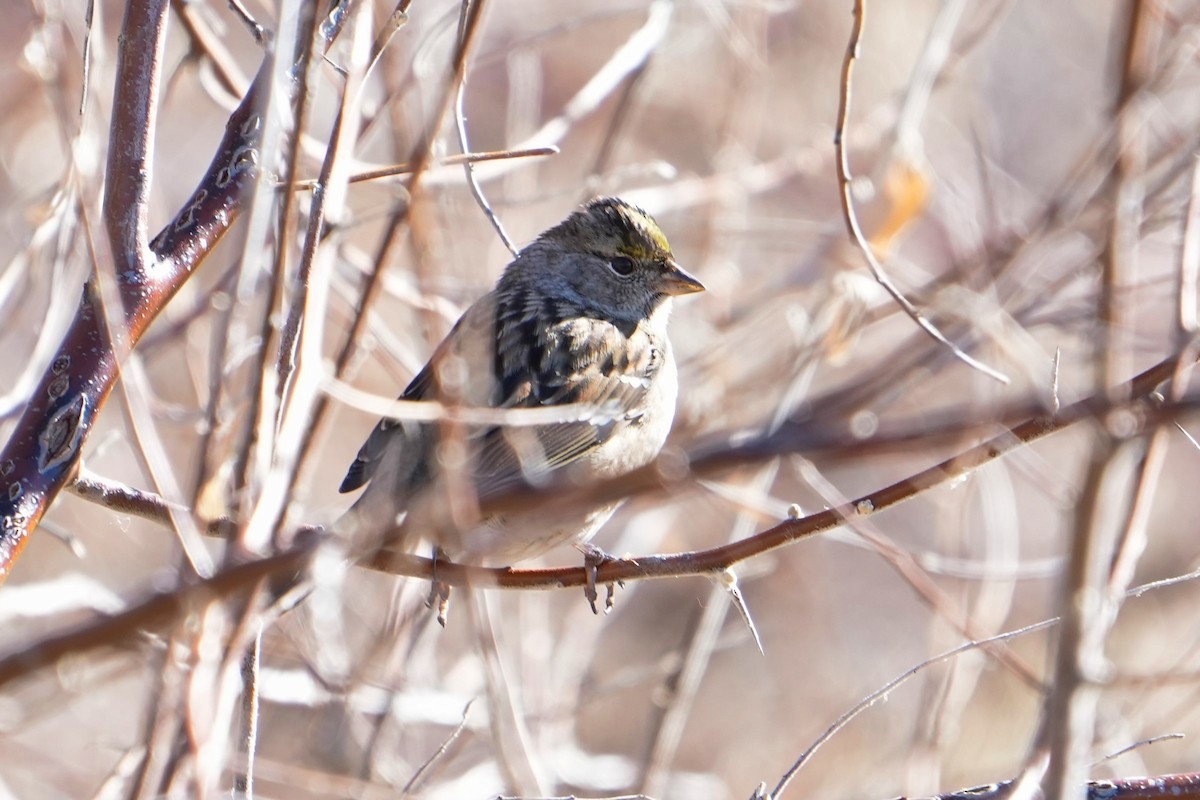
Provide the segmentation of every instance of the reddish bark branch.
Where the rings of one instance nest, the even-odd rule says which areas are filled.
[[[158,79],[168,3],[164,0],[133,0],[128,7],[121,38],[104,210],[116,273],[115,282],[125,319],[111,323],[122,340],[116,348],[93,281],[86,285],[74,320],[0,456],[0,581],[6,578],[49,505],[75,473],[88,434],[117,379],[119,354],[135,345],[155,317],[232,224],[245,189],[257,175],[258,118],[255,111],[257,91],[253,87],[230,118],[216,155],[195,192],[173,221],[151,243],[146,243],[146,202],[150,186],[149,159],[156,119]]]
[[[1108,780],[1095,780],[1086,782],[1084,792],[1079,796],[1090,800],[1153,800],[1159,798],[1171,798],[1175,800],[1197,800],[1200,796],[1200,773],[1184,773],[1178,774]],[[1019,784],[1015,781],[1007,781],[1000,783],[986,785],[926,798],[914,798],[910,800],[962,800],[966,798],[973,800],[1003,800],[1014,796]]]

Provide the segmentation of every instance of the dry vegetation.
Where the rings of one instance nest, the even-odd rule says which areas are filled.
[[[118,511],[65,490],[54,501],[0,593],[0,797],[220,797],[248,778],[245,721],[257,721],[253,793],[260,797],[549,797],[749,798],[761,781],[777,797],[864,798],[931,794],[1025,775],[1056,798],[1083,779],[1183,773],[1200,765],[1200,593],[1186,580],[1125,598],[1127,589],[1192,573],[1198,565],[1195,360],[1200,259],[1200,3],[1007,0],[869,2],[851,85],[843,77],[855,6],[850,0],[626,3],[474,0],[475,6],[417,0],[368,75],[363,68],[393,6],[365,0],[330,47],[315,43],[294,179],[314,178],[333,164],[323,236],[313,238],[314,193],[273,189],[291,153],[286,125],[265,142],[266,180],[233,202],[244,211],[123,360],[122,379],[81,443],[87,473],[180,503],[171,525],[147,520],[145,497]],[[420,606],[429,582],[309,549],[299,527],[330,523],[349,503],[335,488],[377,413],[351,405],[343,389],[310,421],[359,312],[368,276],[378,275],[356,342],[338,363],[346,383],[387,403],[467,305],[493,283],[509,254],[465,179],[453,92],[456,53],[467,76],[461,110],[471,152],[555,146],[559,152],[477,164],[478,187],[517,246],[594,194],[619,194],[655,213],[680,258],[710,289],[677,305],[673,330],[684,389],[665,464],[618,487],[636,495],[599,536],[606,550],[637,557],[739,545],[700,556],[609,565],[628,579],[608,616],[593,616],[577,590],[456,589],[445,631]],[[101,209],[124,4],[97,2],[88,43],[83,0],[32,0],[9,7],[0,59],[0,287],[4,439],[51,366],[88,274],[114,308],[114,208]],[[183,214],[264,54],[244,20],[220,0],[170,4],[148,212],[151,235]],[[888,276],[937,331],[1008,382],[990,377],[921,330],[874,278],[847,228],[843,187]],[[246,11],[288,47],[302,2],[246,0]],[[272,600],[300,565],[310,593],[288,611]],[[853,98],[842,139],[854,181],[840,184],[835,134],[846,94]],[[278,367],[289,318],[302,322],[296,372]],[[406,162],[422,171],[348,185],[345,175]],[[838,717],[919,665],[923,666],[824,740]],[[221,516],[236,520],[236,545],[203,531]],[[734,573],[764,652],[727,591]],[[568,548],[529,568],[579,565]],[[241,671],[261,629],[256,680]],[[329,163],[331,132],[342,103],[341,148]],[[960,645],[1051,621],[986,647]],[[387,569],[420,575],[426,564],[393,559]],[[544,587],[562,572],[509,578]]]

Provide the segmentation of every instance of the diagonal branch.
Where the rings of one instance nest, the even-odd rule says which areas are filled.
[[[114,334],[122,339],[117,349],[93,280],[85,287],[74,320],[0,455],[0,582],[7,576],[50,503],[76,472],[84,443],[118,376],[120,354],[133,347],[159,312],[184,283],[232,224],[241,206],[243,191],[257,175],[259,119],[256,109],[260,77],[228,120],[224,137],[197,189],[174,219],[150,242],[146,243],[146,204],[151,182],[149,158],[153,142],[168,0],[131,0],[121,34],[104,212],[115,268],[115,286],[123,311],[123,319],[111,321]]]
[[[606,561],[596,569],[595,581],[601,583],[718,573],[746,559],[841,525],[848,516],[874,513],[950,481],[1018,447],[1076,423],[1112,411],[1111,392],[1103,391],[1065,408],[1057,415],[1030,418],[995,437],[906,479],[836,509],[827,510],[799,519],[791,519],[753,536],[704,551]],[[290,546],[270,556],[224,568],[210,578],[155,595],[118,614],[88,623],[75,630],[50,636],[37,644],[0,658],[0,686],[70,653],[122,645],[143,631],[160,629],[202,603],[244,592],[267,579],[277,597],[299,586],[325,538],[316,529],[300,529]],[[364,566],[402,575],[431,578],[451,585],[516,589],[548,589],[585,585],[588,571],[583,568],[523,569],[473,567],[382,551]],[[1124,386],[1120,395],[1130,399],[1120,406],[1147,420],[1156,412],[1169,416],[1196,409],[1196,402],[1160,405],[1149,394],[1183,365],[1176,359],[1167,359],[1145,371]],[[724,463],[752,463],[744,452],[727,453],[693,465],[695,474]],[[154,512],[165,518],[165,510]],[[655,487],[645,484],[643,492]]]

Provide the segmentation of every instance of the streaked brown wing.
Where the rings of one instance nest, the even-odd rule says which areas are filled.
[[[438,346],[428,362],[409,384],[398,399],[415,401],[435,399],[435,370],[452,354],[464,359],[469,371],[463,403],[473,406],[490,406],[496,403],[497,387],[494,375],[495,355],[495,319],[496,299],[493,293],[482,298],[468,309]],[[374,476],[385,453],[390,446],[404,446],[405,423],[392,419],[383,419],[377,424],[360,449],[339,488],[342,493],[350,492],[366,484]]]
[[[662,366],[664,354],[639,327],[628,334],[610,323],[577,317],[543,328],[545,316],[562,318],[562,310],[514,302],[507,307],[493,293],[472,306],[401,395],[404,400],[433,399],[435,370],[451,353],[463,357],[471,372],[463,402],[468,405],[508,408],[526,408],[578,404],[592,408],[586,418],[540,426],[482,426],[470,431],[476,493],[481,496],[544,479],[549,472],[584,457],[605,443],[617,429],[638,417],[652,378]],[[372,480],[388,448],[417,445],[404,431],[429,423],[407,423],[386,419],[380,421],[365,442],[339,488],[342,493],[352,491]],[[508,314],[500,336],[496,332],[496,318]],[[431,445],[433,437],[420,437],[421,446]],[[421,454],[423,460],[431,459],[433,454]]]
[[[628,337],[614,325],[590,319],[573,319],[551,327],[530,357],[502,363],[501,382],[511,391],[504,405],[515,408],[578,404],[587,416],[577,421],[556,423],[552,425],[497,427],[486,431],[480,439],[475,470],[476,490],[481,497],[501,491],[516,485],[541,482],[554,470],[585,457],[606,442],[622,426],[639,417],[651,380],[662,364],[663,352],[638,328]]]

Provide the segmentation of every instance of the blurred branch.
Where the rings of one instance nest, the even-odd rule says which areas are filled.
[[[629,76],[641,69],[662,41],[667,31],[674,9],[674,3],[669,0],[654,0],[647,13],[645,23],[630,35],[625,41],[564,106],[560,114],[542,125],[537,131],[517,146],[521,148],[542,145],[558,145],[578,122],[593,112],[623,84]]]
[[[596,580],[601,583],[721,572],[739,562],[841,525],[848,518],[873,514],[952,481],[1024,445],[1085,420],[1121,411],[1133,425],[1140,426],[1195,410],[1195,400],[1166,405],[1150,396],[1159,384],[1186,366],[1171,358],[1152,367],[1131,380],[1125,390],[1132,401],[1114,406],[1102,392],[1052,413],[1027,418],[975,446],[875,492],[860,497],[843,506],[779,524],[749,538],[707,550],[671,555],[656,555],[604,562],[597,570]],[[642,469],[585,487],[555,484],[537,489],[521,489],[481,503],[484,515],[542,503],[549,514],[564,507],[614,501],[631,496],[678,492],[695,478],[709,476],[743,465],[758,463],[768,457],[802,450],[810,455],[813,442],[781,432],[746,443],[717,449],[689,460],[676,453],[667,453]],[[574,568],[532,570],[468,567],[437,561],[436,579],[450,585],[494,586],[503,588],[544,589],[585,585],[586,569]],[[434,573],[433,561],[415,556],[382,551],[366,559],[364,565],[395,574],[429,579]],[[946,427],[937,434],[927,428],[926,435],[962,436],[965,430]],[[913,439],[900,435],[895,440],[879,443],[882,449]]]
[[[258,620],[258,629],[251,644],[245,651],[241,668],[242,688],[242,706],[239,718],[239,756],[243,766],[235,776],[233,796],[239,799],[251,800],[254,796],[254,765],[257,742],[259,715],[259,687],[262,634],[262,622]]]
[[[785,521],[759,534],[712,549],[672,555],[658,555],[608,561],[597,567],[596,580],[601,583],[719,573],[744,560],[842,525],[847,518],[874,514],[957,478],[1022,446],[1086,420],[1101,419],[1111,413],[1124,413],[1132,425],[1151,426],[1197,410],[1200,399],[1188,397],[1165,403],[1152,394],[1162,382],[1189,368],[1191,363],[1169,358],[1138,375],[1125,387],[1129,402],[1112,404],[1103,392],[1062,408],[1057,412],[1026,417],[974,446],[902,480],[836,508]],[[836,460],[912,450],[918,442],[928,445],[941,440],[954,441],[995,429],[997,422],[982,424],[970,418],[889,434],[885,432],[857,443],[848,435],[819,439],[797,435],[787,428],[740,445],[712,449],[687,459],[670,452],[640,470],[583,487],[551,485],[537,489],[521,489],[490,500],[481,507],[485,514],[542,503],[547,509],[677,491],[691,481],[794,452]],[[523,569],[475,567],[430,559],[384,550],[363,559],[362,566],[397,575],[438,580],[449,585],[519,589],[551,589],[586,585],[587,570],[580,568]],[[167,504],[151,493],[119,489],[119,484],[87,476],[80,481],[79,495],[162,524],[167,518]],[[222,522],[213,522],[209,531],[220,531]]]
[[[235,98],[243,94],[246,88],[247,81],[222,39],[201,19],[196,4],[183,0],[171,0],[171,4],[189,41],[189,57],[199,60],[206,59],[211,66],[217,82],[222,90],[229,96]]]
[[[276,596],[282,596],[296,584],[317,550],[319,537],[310,532],[300,535],[292,546],[271,556],[224,568],[209,578],[154,595],[137,605],[117,614],[86,623],[70,631],[47,637],[0,658],[0,686],[53,664],[68,654],[127,645],[130,640],[165,630],[179,619],[206,607],[214,601],[244,594],[254,589],[263,581],[272,581]]]
[[[1043,727],[1037,742],[1050,756],[1042,786],[1048,800],[1075,798],[1088,773],[1101,685],[1109,670],[1104,644],[1119,611],[1121,591],[1145,545],[1145,492],[1153,492],[1165,446],[1161,429],[1151,429],[1150,452],[1143,455],[1139,477],[1128,484],[1130,496],[1123,531],[1113,519],[1115,487],[1125,435],[1118,418],[1110,418],[1092,430],[1091,456],[1077,510],[1061,601],[1063,620],[1055,661],[1053,688],[1044,703]],[[1104,256],[1096,317],[1095,373],[1113,401],[1120,401],[1130,386],[1115,381],[1130,371],[1134,355],[1133,291],[1138,284],[1138,259],[1146,194],[1146,118],[1134,97],[1155,69],[1161,31],[1158,4],[1134,0],[1121,13],[1125,22],[1113,29],[1123,40],[1123,69],[1112,112],[1116,134],[1115,169],[1110,173],[1112,209]]]
[[[1073,788],[1078,789],[1078,797],[1088,800],[1197,800],[1200,796],[1200,773],[1177,774],[1109,780],[1093,780]],[[1017,797],[1018,782],[1006,781],[924,798],[906,798],[902,800],[960,800],[968,797],[972,800],[1004,800]]]
[[[245,515],[255,499],[248,486],[261,485],[261,475],[249,475],[253,454],[271,454],[276,432],[276,410],[281,392],[268,365],[279,326],[276,319],[290,272],[288,266],[291,218],[297,199],[291,190],[278,195],[271,180],[259,180],[247,202],[247,219],[237,273],[236,296],[241,301],[225,309],[211,351],[208,376],[207,421],[200,443],[193,502],[198,504],[202,493],[210,487],[224,490],[219,505],[237,516]],[[262,160],[279,166],[284,185],[295,180],[299,168],[301,138],[311,100],[310,84],[313,68],[317,8],[312,4],[294,0],[280,4],[279,15],[291,21],[276,33],[275,51],[295,54],[289,59],[273,58],[270,68],[271,87],[264,105]],[[245,392],[249,398],[233,460],[232,480],[220,480],[220,469],[210,465],[216,459],[212,446],[220,417],[242,402],[237,380],[226,368],[250,331],[257,331]],[[258,460],[260,467],[269,462],[265,457]],[[265,293],[257,304],[250,300]]]
[[[551,156],[559,153],[559,148],[553,146],[482,152],[470,152],[447,156],[438,160],[437,166],[452,166],[501,160]],[[408,162],[352,174],[348,179],[349,184],[370,181],[413,173],[416,166]],[[318,184],[316,179],[295,181],[295,189],[311,190]]]
[[[67,485],[66,490],[85,500],[101,505],[117,513],[133,515],[169,528],[172,524],[172,511],[187,512],[186,508],[178,507],[174,508],[161,495],[131,487],[125,484],[94,474],[81,464],[76,477]],[[232,526],[231,520],[223,518],[211,522],[207,527],[207,535],[224,537]]]
[[[275,467],[268,472],[242,536],[252,550],[263,552],[283,519],[298,470],[309,445],[312,409],[323,400],[317,391],[323,358],[320,351],[323,344],[330,283],[334,269],[334,251],[329,247],[321,248],[329,229],[338,226],[345,213],[345,197],[348,173],[347,161],[358,140],[365,79],[370,56],[369,6],[364,5],[354,17],[349,57],[351,61],[346,70],[319,177],[311,202],[298,268],[294,277],[288,312],[280,333],[275,369],[277,416],[262,423],[278,433],[269,450]]]
[[[1193,155],[1189,198],[1185,213],[1180,261],[1177,313],[1177,323],[1181,336],[1193,336],[1197,330],[1197,291],[1200,284],[1200,159]]]
[[[908,83],[895,125],[895,154],[905,160],[922,159],[924,149],[919,130],[928,109],[930,99],[954,50],[950,45],[958,28],[967,5],[966,0],[941,0],[937,15],[930,29]]]
[[[356,311],[348,331],[343,338],[334,363],[334,376],[343,377],[358,353],[370,312],[382,289],[385,268],[402,242],[402,229],[409,220],[412,207],[411,198],[417,193],[420,183],[433,159],[433,148],[436,136],[451,106],[455,90],[461,80],[480,27],[482,1],[461,6],[460,32],[450,65],[442,79],[441,93],[433,107],[433,111],[418,134],[407,162],[410,174],[405,201],[395,205],[385,224],[385,232],[377,249],[371,269],[359,293],[355,307]],[[289,471],[287,487],[293,487],[312,444],[319,439],[317,433],[325,422],[330,405],[328,394],[319,391],[314,397],[305,428],[306,435]],[[393,15],[406,13],[410,4],[409,0],[402,0]],[[422,261],[418,261],[418,281],[422,278]]]

